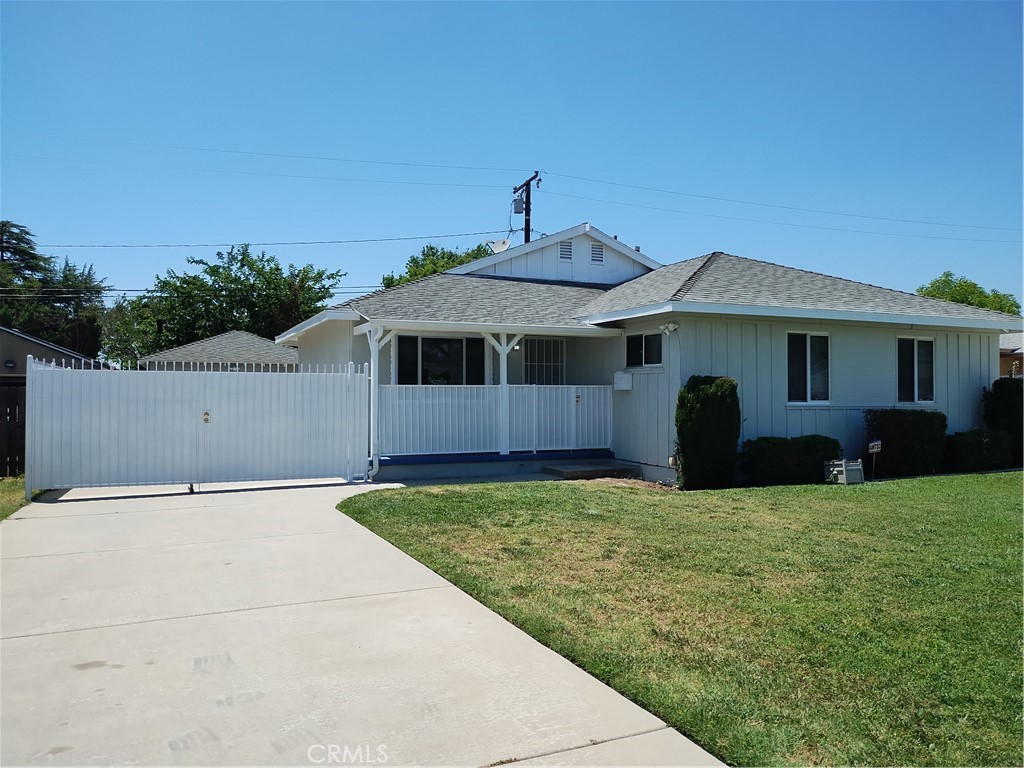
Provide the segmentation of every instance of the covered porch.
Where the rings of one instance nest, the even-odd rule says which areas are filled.
[[[364,324],[354,329],[356,334],[365,334],[368,343],[371,372],[371,453],[374,458],[495,454],[501,456],[558,451],[609,450],[612,444],[612,378],[621,349],[621,333],[613,328],[515,328],[484,325],[417,323]]]

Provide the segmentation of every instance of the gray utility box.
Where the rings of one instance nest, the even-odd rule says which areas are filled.
[[[827,483],[840,484],[852,484],[863,483],[865,479],[861,460],[852,461],[844,460],[825,461],[825,479]]]

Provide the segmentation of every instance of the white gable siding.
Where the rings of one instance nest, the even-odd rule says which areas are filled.
[[[572,244],[572,261],[560,257],[560,240],[531,252],[473,270],[475,274],[497,275],[542,280],[551,280],[603,284],[618,284],[651,271],[648,267],[608,246],[603,246],[603,262],[595,263],[592,258],[592,244],[604,245],[585,233],[569,239]]]

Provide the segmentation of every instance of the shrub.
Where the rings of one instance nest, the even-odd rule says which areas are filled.
[[[824,482],[824,462],[841,457],[840,441],[830,437],[813,434],[794,438],[764,437],[748,441],[744,445],[744,461],[749,483],[756,486],[779,485],[811,484]]]
[[[941,470],[943,459],[947,421],[945,414],[934,410],[894,409],[865,410],[866,439],[870,441],[875,439],[882,440],[882,449],[875,459],[875,475],[879,477],[895,477],[931,474]],[[868,452],[865,446],[863,455],[867,458]]]
[[[677,453],[677,472],[681,486],[689,490],[704,488],[721,488],[733,485],[737,456],[737,446],[740,430],[740,409],[736,382],[731,378],[692,375],[678,395],[676,413]]]
[[[948,436],[946,440],[945,459],[945,468],[952,472],[969,472],[1009,468],[1012,464],[1012,453],[1013,437],[1006,432],[976,429]]]
[[[990,388],[983,391],[983,420],[989,430],[1005,432],[1011,434],[1012,466],[1021,466],[1024,455],[1024,379],[1003,377],[995,380]]]

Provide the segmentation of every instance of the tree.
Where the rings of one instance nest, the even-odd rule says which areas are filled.
[[[100,349],[101,317],[103,310],[103,295],[106,289],[104,281],[96,277],[92,265],[77,266],[66,259],[59,267],[52,257],[37,252],[32,233],[28,228],[10,221],[1,221],[0,226],[0,295],[5,299],[0,306],[0,325],[8,326],[90,357],[96,356]]]
[[[264,252],[253,254],[248,245],[240,245],[216,254],[213,261],[189,257],[187,264],[200,268],[196,274],[167,271],[165,275],[156,277],[153,291],[146,295],[130,299],[122,296],[107,313],[104,325],[104,352],[107,357],[123,364],[137,362],[138,358],[159,350],[179,346],[232,330],[243,330],[267,338],[272,338],[320,311],[344,272],[316,269],[311,264],[298,268],[291,264],[284,268],[275,257]]]
[[[412,256],[407,260],[405,272],[398,276],[393,273],[382,276],[381,283],[386,288],[390,288],[450,269],[490,255],[492,251],[484,244],[480,244],[466,251],[452,250],[429,244],[422,248],[419,256]]]
[[[1014,295],[993,289],[988,292],[978,284],[962,276],[954,276],[953,271],[947,271],[927,284],[917,288],[917,294],[933,298],[1019,315],[1021,311],[1021,304]]]

